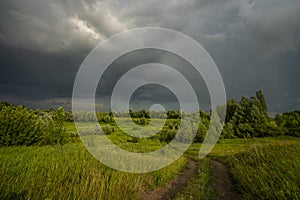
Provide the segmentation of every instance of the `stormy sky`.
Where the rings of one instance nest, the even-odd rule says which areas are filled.
[[[131,0],[111,0],[107,1],[85,0],[1,0],[0,5],[0,101],[6,101],[29,106],[33,108],[48,108],[60,105],[70,108],[73,86],[78,69],[88,53],[102,41],[117,33],[134,28],[147,27],[162,27],[179,31],[193,38],[205,48],[219,68],[226,88],[227,97],[239,99],[243,96],[253,96],[257,90],[263,90],[271,112],[281,112],[291,110],[300,109],[300,78],[300,0],[294,0],[172,0],[168,1],[152,0],[145,1]],[[167,53],[149,52],[133,52],[115,61],[114,66],[106,74],[106,78],[99,84],[104,84],[105,88],[98,92],[96,101],[99,107],[105,107],[109,95],[114,83],[125,66],[159,61],[171,65],[179,65],[183,68],[189,64]],[[133,102],[140,100],[156,103],[160,100],[164,105],[172,105],[176,99],[167,89],[156,85],[141,87],[134,95]],[[198,93],[201,97],[200,104],[204,107],[210,103],[204,82],[199,77],[199,84]],[[174,82],[170,76],[170,83]]]

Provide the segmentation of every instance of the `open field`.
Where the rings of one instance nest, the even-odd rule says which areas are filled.
[[[292,144],[287,143],[266,145],[254,145],[245,153],[238,154],[231,159],[229,159],[229,164],[233,177],[239,185],[241,190],[244,194],[244,199],[300,199],[300,144],[298,140],[298,143]]]
[[[300,144],[300,139],[292,137],[274,137],[272,138],[236,139],[220,140],[205,160],[202,161],[202,167],[209,157],[209,159],[218,160],[227,165],[230,173],[237,188],[242,195],[243,199],[300,199]],[[195,191],[199,192],[199,183],[200,178],[188,185],[189,190]],[[193,144],[188,152],[189,155],[196,156],[199,148],[200,144]],[[206,164],[207,175],[211,177],[207,179],[213,179],[211,172]],[[183,196],[187,199],[194,199],[188,197],[194,193],[189,193],[189,196]],[[211,191],[211,187],[209,185],[205,191]],[[214,199],[207,195],[205,199]]]
[[[164,185],[169,180],[173,178],[182,170],[189,159],[197,160],[198,166],[198,171],[191,179],[186,187],[177,195],[176,199],[215,199],[217,193],[211,183],[213,177],[211,171],[210,159],[219,160],[227,165],[239,190],[246,199],[299,199],[300,149],[300,139],[292,137],[280,137],[253,139],[224,139],[219,141],[206,159],[197,159],[198,152],[201,144],[193,143],[185,155],[168,167],[154,172],[143,174],[135,174],[119,172],[105,166],[90,155],[81,143],[79,138],[74,136],[75,126],[71,123],[67,123],[67,134],[73,134],[73,143],[64,145],[46,146],[34,146],[0,147],[0,199],[7,199],[123,199],[139,199],[142,193]],[[140,139],[136,141],[131,141],[132,137],[125,135],[117,129],[107,137],[123,148],[132,151],[152,151],[164,145],[159,139]],[[89,126],[89,122],[82,122],[82,126]]]
[[[120,172],[106,167],[88,153],[83,146],[67,145],[62,146],[46,147],[4,147],[0,148],[0,199],[14,199],[18,198],[23,199],[100,199],[128,199],[137,198],[139,192],[146,189],[150,189],[158,185],[163,185],[169,179],[178,173],[183,167],[187,159],[181,158],[168,167],[161,170],[146,174],[133,174]]]

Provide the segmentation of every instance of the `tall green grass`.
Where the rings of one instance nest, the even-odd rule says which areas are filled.
[[[171,165],[158,171],[144,174],[135,174],[119,172],[105,166],[91,156],[83,146],[76,132],[74,123],[66,123],[67,133],[70,137],[71,144],[52,146],[35,146],[29,147],[21,146],[0,148],[0,199],[139,199],[143,191],[152,189],[158,186],[162,186],[184,168],[188,157],[194,159],[198,154],[201,144],[197,143],[192,145],[186,156],[182,157]],[[295,138],[263,138],[261,139],[242,139],[220,140],[208,157],[221,160],[230,165],[231,172],[248,199],[300,199],[299,193],[300,140]],[[209,159],[202,159],[198,161],[199,169],[198,174],[192,178],[187,187],[177,198],[182,199],[213,199],[213,192],[208,185],[210,177]],[[131,136],[125,134],[115,125],[115,131],[108,136],[114,143],[124,149],[134,152],[147,152],[156,150],[165,145],[159,138],[132,140]],[[79,126],[88,127],[92,125],[87,122],[82,122]]]
[[[134,174],[121,172],[108,168],[95,159],[81,146],[63,145],[65,146],[25,147],[0,147],[0,199],[138,199],[139,193],[143,190],[151,189],[157,185],[162,185],[168,180],[176,175],[184,166],[186,162],[186,158],[181,158],[171,165],[161,170],[146,174]]]
[[[220,139],[208,156],[209,159],[216,159],[230,166],[230,171],[238,187],[243,193],[245,199],[300,199],[300,139],[293,137],[274,137],[270,138],[235,139]],[[211,197],[205,193],[211,189],[207,186],[204,190],[200,188],[204,186],[206,178],[198,175],[197,179],[192,179],[183,193],[178,196],[178,199],[208,199]],[[201,144],[196,143],[191,146],[187,153],[192,158],[198,155]],[[205,166],[205,161],[202,161],[199,166]],[[211,178],[207,172],[206,177]]]
[[[255,145],[246,152],[233,156],[229,161],[232,174],[244,193],[245,199],[276,199],[280,200],[289,199],[300,199],[300,142],[293,144],[283,143],[279,144],[263,145],[259,144]]]

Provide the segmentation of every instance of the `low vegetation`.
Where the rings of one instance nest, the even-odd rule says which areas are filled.
[[[120,172],[106,167],[90,155],[82,145],[66,145],[48,146],[41,147],[37,146],[27,147],[23,146],[17,147],[4,147],[0,148],[0,199],[121,199],[135,199],[141,191],[153,188],[158,185],[162,185],[168,180],[176,175],[184,166],[187,160],[184,156],[171,165],[161,170],[146,174],[136,174]]]
[[[280,200],[287,199],[300,199],[300,143],[298,140],[298,144],[288,144],[254,145],[246,152],[236,155],[229,160],[232,174],[244,193],[245,199],[276,199]]]
[[[208,200],[215,199],[215,194],[212,187],[210,185],[211,178],[212,176],[211,172],[209,159],[205,158],[203,159],[199,159],[197,160],[198,168],[197,174],[191,178],[186,187],[176,196],[176,200]]]
[[[248,98],[244,97],[238,102],[231,100],[227,102],[227,114],[223,131],[220,139],[206,159],[198,159],[198,153],[202,142],[205,136],[210,119],[210,114],[200,111],[191,115],[191,121],[197,114],[200,118],[200,124],[191,123],[192,126],[184,127],[197,131],[196,137],[186,154],[171,165],[163,169],[145,174],[138,174],[124,173],[108,168],[90,155],[81,143],[74,124],[74,119],[78,126],[93,134],[96,128],[91,126],[95,116],[92,112],[76,111],[73,116],[72,111],[65,111],[61,108],[48,110],[32,110],[23,106],[17,106],[7,103],[0,103],[0,199],[139,199],[141,193],[159,186],[163,186],[167,181],[175,177],[184,167],[188,159],[193,159],[197,161],[199,169],[197,175],[190,180],[188,185],[181,193],[177,195],[177,199],[215,199],[214,191],[209,184],[212,178],[209,159],[216,159],[229,166],[231,174],[246,199],[300,199],[299,181],[300,167],[300,111],[277,114],[274,118],[268,117],[268,111],[263,94],[259,90],[254,97]],[[145,110],[139,111],[129,111],[130,117],[121,112],[96,112],[97,120],[107,137],[118,146],[129,151],[140,153],[154,151],[161,148],[174,138],[181,124],[181,117],[186,113],[177,111],[157,112],[149,113]],[[155,135],[149,138],[140,138],[125,134],[135,132],[139,134],[144,134],[138,126],[157,131],[156,125],[152,125],[151,122],[164,122],[162,129]],[[133,121],[139,128],[128,126],[120,128],[116,123],[114,117],[118,117],[122,122]],[[224,109],[221,105],[218,109]]]
[[[17,106],[6,104],[0,103],[0,146],[7,146],[24,145],[28,146],[33,145],[52,145],[66,142],[65,140],[66,138],[64,126],[64,112],[63,108],[59,107],[56,111],[50,112],[38,111],[34,111],[30,109],[23,106]]]

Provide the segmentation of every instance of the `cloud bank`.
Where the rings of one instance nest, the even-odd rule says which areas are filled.
[[[76,0],[70,1],[46,0],[42,1],[36,0],[3,0],[0,4],[0,101],[8,100],[18,103],[22,103],[35,107],[48,107],[55,106],[51,102],[69,101],[72,93],[72,89],[77,70],[87,54],[100,42],[116,33],[133,28],[151,26],[170,28],[187,34],[204,46],[216,63],[223,77],[227,92],[228,98],[239,98],[243,95],[250,96],[260,89],[264,91],[271,111],[280,111],[300,109],[300,81],[298,77],[300,72],[300,2],[296,0],[224,0],[183,0],[161,1],[155,0],[143,1],[131,0],[117,1]],[[143,88],[148,92],[152,91],[154,96],[160,96],[165,102],[169,98],[162,89],[156,88]],[[133,58],[127,58],[120,65],[130,65]],[[99,101],[106,99],[105,92],[98,94]],[[203,105],[209,104],[209,99],[203,97]],[[115,70],[109,73],[111,78],[119,71]],[[155,57],[156,60],[170,59],[167,55],[162,58]],[[199,86],[201,91],[206,91],[205,86]]]

